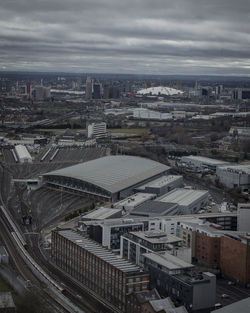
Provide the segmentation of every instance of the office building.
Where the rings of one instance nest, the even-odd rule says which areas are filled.
[[[205,309],[214,308],[216,297],[216,276],[208,272],[198,273],[194,271],[192,264],[185,262],[174,256],[167,253],[163,255],[155,253],[147,253],[142,255],[144,269],[150,273],[150,288],[156,288],[161,297],[171,297],[171,299],[185,306],[189,312]]]
[[[250,204],[248,203],[238,203],[237,216],[237,230],[241,232],[250,232]]]
[[[92,99],[92,81],[91,77],[87,77],[86,83],[85,94],[85,98],[88,99]]]
[[[191,263],[191,248],[182,248],[182,239],[173,235],[168,235],[160,230],[156,231],[132,232],[125,235],[121,236],[121,244],[120,255],[124,258],[141,266],[141,255],[145,253],[156,252],[162,253],[167,252],[172,255],[176,256],[181,259],[187,262]]]
[[[93,123],[89,124],[87,128],[88,138],[102,138],[107,137],[107,127],[105,122],[101,122],[99,123]]]
[[[93,99],[101,99],[101,84],[97,82],[96,81],[93,85]]]
[[[70,230],[52,231],[52,259],[55,264],[78,281],[95,295],[101,297],[103,302],[107,301],[123,312],[127,312],[127,297],[130,293],[148,290],[149,276],[137,266],[119,257],[91,240],[84,237]]]

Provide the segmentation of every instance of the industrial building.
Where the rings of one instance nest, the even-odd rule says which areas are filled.
[[[133,210],[140,205],[148,200],[150,200],[156,198],[156,195],[151,193],[136,193],[114,204],[115,207],[118,208],[125,209],[123,210],[129,211]]]
[[[162,297],[171,297],[174,301],[178,301],[179,304],[183,304],[189,312],[212,308],[214,307],[216,298],[216,276],[208,272],[200,273],[194,272],[192,264],[185,262],[174,256],[167,253],[161,255],[156,253],[146,253],[142,255],[144,267],[145,270],[149,272],[150,276],[150,288],[156,288],[159,293]]]
[[[87,130],[87,134],[88,138],[102,138],[107,137],[107,131],[106,124],[105,122],[101,122],[99,123],[92,123],[88,125]]]
[[[130,293],[148,290],[149,276],[139,267],[121,258],[94,242],[70,230],[52,231],[52,258],[56,265],[81,283],[95,294],[101,297],[103,301],[107,301],[123,312],[127,312],[126,307],[127,297]]]
[[[163,113],[151,110],[149,110],[145,108],[137,108],[133,110],[133,118],[137,119],[162,120],[172,120],[172,115],[169,113]]]
[[[166,175],[168,176],[163,176],[146,184],[140,186],[136,188],[136,191],[156,194],[158,196],[160,196],[174,189],[175,188],[181,187],[183,184],[183,178],[182,176],[172,175]]]
[[[169,168],[168,166],[148,159],[131,156],[108,156],[93,160],[62,169],[50,172],[42,175],[43,182],[50,186],[56,187],[63,190],[63,189],[73,191],[77,193],[84,194],[104,200],[113,202],[127,197],[134,193],[134,189],[139,185],[166,174]]]
[[[15,152],[20,163],[32,163],[32,158],[26,147],[23,145],[16,145],[15,148]]]
[[[239,188],[243,191],[247,191],[247,193],[250,189],[250,165],[232,165],[228,166],[221,166],[217,168],[216,174],[222,184],[228,188],[232,189],[233,188]]]
[[[189,214],[196,213],[202,208],[207,205],[209,199],[209,195],[208,191],[198,190],[194,190],[182,188],[177,188],[162,196],[156,199],[158,203],[159,202],[166,203],[178,204],[179,214]]]
[[[225,165],[229,165],[229,163],[225,161],[218,160],[210,158],[199,156],[189,155],[191,156],[184,156],[181,158],[181,162],[194,169],[202,171],[207,170],[209,170],[215,172],[218,167],[221,166]]]
[[[147,217],[158,217],[163,216],[176,215],[181,214],[178,204],[174,203],[167,203],[159,201],[153,200],[149,200],[145,202],[136,207],[135,209],[130,212],[130,216],[133,217],[135,216],[140,217],[138,216]]]

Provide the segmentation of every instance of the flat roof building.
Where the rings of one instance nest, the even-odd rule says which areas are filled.
[[[164,194],[170,191],[175,188],[181,187],[183,183],[183,178],[182,176],[172,175],[166,175],[151,181],[147,183],[136,188],[136,191],[140,192],[144,192],[157,194],[157,196],[163,195]]]
[[[149,276],[141,268],[119,257],[115,254],[91,240],[76,233],[70,230],[52,231],[52,258],[56,265],[80,282],[87,289],[92,291],[93,295],[97,295],[102,298],[102,301],[107,302],[122,312],[126,312],[127,301],[127,297],[130,293],[148,290]]]
[[[101,207],[93,211],[82,216],[81,215],[81,220],[84,221],[97,220],[101,220],[115,218],[120,218],[122,215],[122,209],[112,208],[105,207]]]
[[[185,163],[189,166],[200,170],[204,170],[207,169],[215,172],[218,166],[229,165],[229,163],[225,161],[215,159],[201,156],[197,156],[191,155],[189,156],[184,156],[181,158],[181,162],[184,163]]]
[[[140,192],[135,194],[134,194],[114,204],[115,207],[118,208],[123,209],[130,212],[132,210],[133,210],[141,204],[149,200],[156,198],[156,194],[148,193],[144,193]]]
[[[178,207],[180,211],[180,214],[186,214],[197,213],[200,209],[206,205],[208,201],[209,195],[208,191],[198,190],[194,190],[182,188],[176,188],[170,192],[156,199],[158,201],[164,203],[171,203],[178,204]]]
[[[231,165],[229,166],[221,166],[217,168],[216,173],[217,176],[222,184],[228,188],[232,189],[233,188],[237,188],[237,187],[244,191],[249,191],[250,189],[250,165]]]

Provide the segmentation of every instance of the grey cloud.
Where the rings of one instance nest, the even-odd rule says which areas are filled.
[[[203,72],[211,74],[230,74],[249,75],[250,63],[250,38],[248,26],[250,3],[246,0],[240,0],[236,2],[231,0],[177,0],[173,1],[167,0],[74,0],[70,1],[62,0],[2,0],[0,6],[0,68],[11,69],[40,70],[45,68],[49,70],[88,71],[154,73],[163,74],[167,72],[179,74],[203,74]]]

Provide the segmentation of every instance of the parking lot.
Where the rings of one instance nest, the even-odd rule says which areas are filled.
[[[229,280],[221,279],[217,279],[216,296],[216,303],[220,303],[224,306],[228,305],[234,302],[241,300],[245,298],[250,297],[250,289],[245,288],[237,284],[235,285],[230,285],[228,284]],[[228,297],[223,298],[222,295],[227,295]]]

